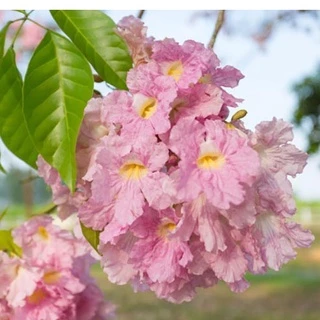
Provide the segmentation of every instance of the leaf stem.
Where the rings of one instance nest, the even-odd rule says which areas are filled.
[[[49,31],[53,31],[48,28],[42,25],[36,21],[32,19],[28,18],[28,22],[29,21],[35,24],[41,28],[46,30]]]
[[[14,23],[12,22],[22,21],[22,22],[14,36],[12,42],[11,47],[13,47],[21,31],[24,24],[29,18],[28,19],[29,15],[35,10],[31,10],[31,11],[27,13],[23,13],[26,15],[23,18],[17,19],[11,22]],[[22,13],[21,11],[20,13]]]

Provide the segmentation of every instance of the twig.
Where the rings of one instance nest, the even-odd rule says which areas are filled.
[[[211,49],[213,49],[216,39],[221,28],[224,22],[225,10],[219,10],[218,15],[215,26],[212,36],[208,44],[208,48]]]
[[[137,18],[142,19],[143,16],[145,12],[145,10],[140,10],[137,16]]]
[[[94,80],[94,82],[99,83],[103,82],[104,81],[98,74],[94,74],[93,76]]]
[[[21,180],[20,181],[21,184],[26,184],[32,182],[34,180],[39,178],[40,177],[35,175],[32,175],[28,176],[28,177]]]

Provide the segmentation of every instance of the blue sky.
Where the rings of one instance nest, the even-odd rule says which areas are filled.
[[[221,61],[222,65],[231,65],[237,67],[245,76],[237,88],[229,92],[245,100],[240,107],[247,110],[248,114],[245,120],[246,126],[252,130],[259,121],[270,120],[275,117],[290,121],[296,100],[291,88],[293,84],[309,74],[313,73],[320,61],[320,33],[313,35],[287,27],[281,27],[270,40],[264,52],[258,49],[257,45],[247,38],[242,36],[229,36],[221,32],[215,45],[215,51]],[[207,44],[211,35],[214,25],[214,20],[204,19],[192,19],[193,11],[147,11],[143,18],[148,29],[148,34],[153,36],[157,39],[168,37],[174,38],[180,42],[191,39]],[[320,155],[309,158],[309,162],[302,175],[293,180],[294,190],[299,197],[306,199],[320,199],[320,166]],[[233,14],[234,17],[240,17],[238,23],[240,29],[245,21],[246,26],[254,24],[267,13],[263,11],[244,11]],[[116,22],[126,15],[132,14],[136,15],[138,11],[109,11],[108,13]],[[305,148],[306,142],[301,131],[294,129],[295,135],[294,143],[301,149]],[[13,159],[3,155],[7,158],[5,163],[12,163]],[[42,16],[40,11],[37,16]]]

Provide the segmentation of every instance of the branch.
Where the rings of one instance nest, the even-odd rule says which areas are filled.
[[[219,10],[218,15],[215,26],[213,33],[210,40],[208,44],[208,48],[211,49],[213,49],[216,39],[221,28],[224,22],[225,10]]]
[[[140,10],[138,14],[137,18],[142,19],[145,12],[145,10]]]

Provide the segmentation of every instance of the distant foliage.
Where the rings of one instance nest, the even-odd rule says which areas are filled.
[[[294,123],[304,128],[307,136],[308,142],[307,152],[312,154],[319,151],[320,143],[320,66],[314,74],[307,77],[300,82],[295,85],[293,89],[297,97],[298,102],[295,109],[293,119]]]

